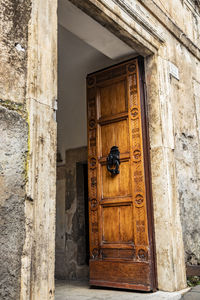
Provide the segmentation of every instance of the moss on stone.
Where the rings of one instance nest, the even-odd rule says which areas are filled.
[[[26,110],[24,106],[24,104],[18,103],[8,100],[1,100],[0,98],[0,105],[8,109],[16,112],[22,116],[22,117],[26,117]]]

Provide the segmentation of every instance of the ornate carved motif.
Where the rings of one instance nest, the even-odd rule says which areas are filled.
[[[96,198],[96,194],[97,178],[97,172],[96,168],[90,168],[89,170],[89,174],[90,190],[90,195],[89,193],[90,198]]]
[[[135,64],[132,64],[128,65],[128,71],[131,73],[135,71],[136,69],[136,65]]]
[[[130,104],[132,110],[135,106],[137,109],[137,78],[135,73],[132,74],[132,75],[128,77],[129,86],[129,90]]]
[[[91,137],[90,142],[90,146],[92,147],[96,147],[96,138]],[[93,152],[90,153],[93,154]],[[91,151],[93,150],[92,148]]]
[[[141,206],[141,204],[143,204],[144,199],[142,195],[141,194],[137,194],[135,198],[135,202],[137,206]]]
[[[143,249],[139,249],[138,252],[138,258],[141,260],[148,260],[148,252],[147,252]]]
[[[92,177],[91,180],[91,187],[96,187],[97,181],[96,182],[96,177]]]
[[[91,129],[95,128],[96,124],[95,120],[94,119],[90,119],[92,120],[89,120],[89,125],[90,129]]]
[[[132,119],[134,119],[138,118],[138,113],[139,115],[138,108],[137,107],[133,107],[131,110],[131,115]]]
[[[90,88],[94,86],[95,82],[95,77],[88,77],[87,80],[88,88]]]
[[[136,215],[136,221],[137,239],[137,245],[143,245],[143,246],[147,244],[147,234],[145,228],[145,211],[144,202],[140,205],[136,205],[137,214]]]
[[[134,172],[134,176],[142,176],[143,173],[141,172],[143,171],[137,170]]]
[[[92,210],[91,208],[90,213],[91,230],[91,240],[90,238],[91,243],[91,247],[93,248],[98,246],[98,211],[96,210]]]
[[[92,258],[94,259],[98,257],[99,255],[99,249],[98,248],[94,248],[92,251]]]
[[[132,134],[131,149],[132,156],[133,180],[133,196],[134,194],[135,215],[134,220],[136,232],[135,241],[136,246],[145,246],[148,242],[147,231],[145,226],[146,222],[146,213],[145,192],[144,169],[143,149],[142,138],[141,111],[140,104],[140,100],[138,92],[139,90],[138,86],[137,73],[137,65],[130,64],[127,69],[129,73],[128,78],[130,109],[131,130]],[[140,249],[137,254],[137,258],[141,260],[145,259],[148,255],[144,249]]]
[[[96,103],[95,97],[91,97],[93,98],[89,99],[88,104],[89,109],[88,114],[88,118],[89,120],[93,119],[95,122],[96,114],[96,110],[95,101]],[[92,88],[91,91],[93,91]]]
[[[96,139],[97,131],[96,133],[97,127],[96,116],[97,114],[96,109],[95,86],[95,82],[96,80],[94,76],[88,77],[87,81],[88,85],[88,141],[89,139],[88,146],[88,169],[89,191],[89,195],[90,203],[89,207],[90,223],[90,254],[91,258],[95,259],[98,255],[98,242],[99,244],[98,237],[98,212],[97,207],[98,209],[97,192],[97,156],[96,149],[97,137]]]
[[[98,202],[97,199],[93,198],[90,202],[91,202],[91,209],[93,210],[97,209]]]
[[[133,157],[135,161],[137,161],[141,159],[141,151],[139,149],[135,149],[133,152]]]
[[[92,232],[94,233],[98,232],[98,223],[96,222],[94,223],[92,223]]]
[[[94,169],[95,167],[96,169],[96,159],[97,158],[94,157],[90,158],[90,168]]]

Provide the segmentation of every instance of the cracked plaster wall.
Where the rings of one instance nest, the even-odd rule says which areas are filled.
[[[21,258],[25,237],[25,195],[26,173],[25,168],[27,156],[27,145],[28,127],[26,121],[17,112],[4,107],[0,105],[0,126],[1,130],[0,153],[0,183],[1,187],[0,194],[0,233],[1,231],[0,242],[1,247],[0,256],[1,273],[0,278],[0,298],[6,300],[14,300],[19,299],[20,289],[21,265]]]
[[[86,250],[86,235],[89,235],[86,231],[85,217],[84,172],[82,163],[87,163],[87,147],[82,147],[66,151],[65,165],[57,166],[57,209],[56,220],[57,224],[56,233],[56,268],[55,275],[57,279],[74,280],[88,280],[88,266],[86,261],[87,257]]]

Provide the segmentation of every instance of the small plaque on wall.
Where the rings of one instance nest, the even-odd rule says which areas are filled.
[[[170,62],[169,63],[169,74],[175,78],[175,79],[180,80],[179,75],[179,70],[177,66]]]

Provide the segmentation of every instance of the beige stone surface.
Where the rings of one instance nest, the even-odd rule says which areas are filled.
[[[159,48],[160,42],[159,38],[154,36],[149,33],[149,31],[144,29],[144,26],[141,26],[140,22],[136,22],[134,18],[134,12],[131,16],[127,13],[113,1],[108,1],[104,0],[100,1],[96,0],[89,0],[82,2],[75,0],[69,0],[74,4],[83,9],[86,13],[94,18],[104,26],[105,22],[112,32],[124,41],[142,55],[146,56],[155,52]],[[139,5],[140,7],[139,1],[133,1]],[[102,11],[104,14],[97,13]],[[156,23],[156,20],[153,16],[153,18]],[[147,10],[144,11],[147,13]]]
[[[0,263],[1,267],[0,286],[0,299],[9,300],[19,299],[21,274],[21,259],[23,247],[25,239],[25,223],[26,173],[25,166],[26,166],[28,142],[28,125],[26,121],[26,111],[24,107],[26,89],[27,67],[27,41],[28,24],[30,17],[31,1],[21,1],[18,3],[12,0],[1,0],[0,3],[0,230],[1,234],[0,243]]]
[[[174,174],[175,170],[174,153],[173,154],[174,144],[174,135],[172,117],[172,107],[170,101],[170,87],[167,61],[162,59],[160,56],[152,59],[148,58],[146,62],[147,96],[148,97],[149,117],[150,140],[151,154],[152,187],[153,195],[154,217],[157,266],[158,280],[158,288],[162,290],[169,291],[179,290],[186,287],[184,259],[184,251],[182,239],[182,229],[180,221],[180,210],[177,195],[177,187]],[[180,254],[176,255],[177,251]]]
[[[32,7],[31,16],[31,20],[29,23],[29,31],[28,54],[28,72],[27,91],[26,98],[30,99],[34,99],[39,102],[54,108],[54,102],[57,98],[57,1],[53,0],[45,0],[41,1],[37,0],[33,0]]]
[[[1,0],[0,3],[0,70],[0,99],[6,101],[21,103],[23,103],[25,99],[26,87],[27,63],[27,53],[28,41],[27,37],[28,31],[28,23],[30,19],[31,4],[30,0],[17,2],[12,0]]]
[[[53,113],[52,109],[34,100],[27,100],[29,115],[29,128],[30,132],[29,139],[29,155],[28,176],[27,195],[26,212],[27,216],[26,237],[22,259],[22,280],[21,299],[53,299],[54,291],[54,271],[55,249],[55,193],[56,171],[56,124],[53,118]],[[28,202],[31,201],[32,205]]]
[[[54,107],[57,94],[57,19],[56,15],[57,9],[57,1],[43,1],[35,0],[32,3],[31,20],[29,23],[28,40],[28,70],[27,79],[26,106],[28,115],[29,131],[29,149],[28,174],[26,214],[26,237],[22,259],[21,299],[25,300],[29,299],[33,300],[44,299],[54,299],[54,274],[55,252],[55,211],[56,205],[55,201],[56,191],[56,125]]]
[[[20,114],[1,105],[0,108],[0,185],[0,267],[0,299],[9,300],[19,299],[20,289],[21,258],[25,237],[25,208],[24,210],[26,195],[26,178],[24,170],[27,157],[27,147],[28,127],[25,119]]]
[[[154,0],[158,7],[160,7],[164,12],[176,25],[180,27],[183,32],[195,43],[199,46],[200,46],[199,37],[199,31],[198,24],[200,20],[199,12],[200,6],[196,3],[198,2],[194,0],[188,1],[190,0],[179,1],[181,0],[166,1]]]

